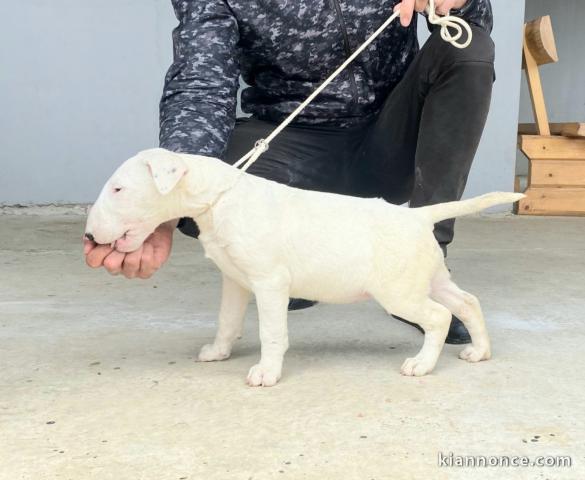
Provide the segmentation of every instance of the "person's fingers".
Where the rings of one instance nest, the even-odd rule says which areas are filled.
[[[83,243],[84,251],[84,255],[86,255],[97,246],[97,244],[85,238],[84,237]]]
[[[147,279],[151,277],[158,267],[155,265],[154,256],[154,250],[153,246],[149,243],[145,243],[143,247],[143,251],[142,256],[140,262],[140,269],[138,273],[139,278],[143,279]]]
[[[456,1],[457,0],[436,0],[435,7],[436,5],[436,12],[441,15],[448,15],[451,9],[453,9],[455,5]]]
[[[429,2],[429,0],[416,0],[415,6],[414,8],[416,12],[424,12]]]
[[[159,269],[169,258],[172,246],[172,237],[173,233],[172,230],[167,232],[161,232],[154,240],[154,236],[152,242],[147,241],[146,243],[151,243],[153,247],[153,251],[154,265],[156,269]]]
[[[97,245],[96,247],[89,251],[86,257],[86,264],[92,268],[98,268],[102,266],[104,260],[113,250],[110,246],[106,245]]]
[[[160,248],[161,247],[153,247],[152,264],[154,269],[157,270],[161,268],[166,261],[168,257],[168,255],[165,250]]]
[[[126,278],[131,279],[136,277],[139,271],[140,267],[140,262],[143,250],[142,245],[138,250],[126,254],[123,263],[122,268],[122,272]]]
[[[402,26],[405,27],[409,26],[412,20],[414,12],[415,0],[403,0],[400,5],[400,21]]]
[[[104,259],[103,263],[104,267],[109,273],[113,275],[117,275],[121,273],[123,264],[126,254],[118,251],[114,250]]]
[[[429,4],[429,0],[404,0],[394,7],[394,11],[400,9],[400,18],[401,24],[405,27],[409,26],[411,22],[415,11],[418,12],[424,12]],[[455,8],[457,4],[457,0],[435,0],[435,9],[437,14],[444,15],[448,15],[450,11]]]

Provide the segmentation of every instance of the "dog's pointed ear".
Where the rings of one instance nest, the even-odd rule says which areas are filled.
[[[172,191],[177,185],[184,175],[188,172],[188,168],[181,155],[168,151],[161,150],[157,154],[146,159],[146,163],[148,166],[156,187],[160,194],[166,195]]]

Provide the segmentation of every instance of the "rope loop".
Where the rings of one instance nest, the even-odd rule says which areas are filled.
[[[473,34],[471,28],[467,22],[461,18],[448,15],[444,16],[440,16],[436,14],[435,5],[435,0],[430,0],[426,10],[429,22],[434,25],[440,26],[440,33],[443,40],[455,47],[461,49],[467,48],[471,43]],[[458,42],[463,36],[465,31],[467,34],[467,39],[463,42]],[[452,34],[449,29],[456,31]]]

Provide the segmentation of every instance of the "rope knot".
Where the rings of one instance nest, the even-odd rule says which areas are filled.
[[[261,154],[265,152],[269,149],[269,145],[266,139],[261,139],[257,140],[255,143],[254,150],[255,150]]]
[[[429,4],[426,9],[427,16],[430,24],[440,26],[440,33],[443,40],[455,47],[461,49],[467,48],[471,43],[473,35],[471,28],[467,22],[460,18],[449,15],[443,16],[436,15],[435,4],[435,0],[429,0]],[[464,32],[467,33],[467,38],[464,42],[459,40],[463,37]],[[450,30],[450,28],[454,30],[453,35]]]

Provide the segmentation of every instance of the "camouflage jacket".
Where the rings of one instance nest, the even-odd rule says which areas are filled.
[[[388,18],[398,0],[172,0],[179,25],[174,31],[174,62],[167,73],[160,109],[160,141],[162,146],[171,150],[222,157],[235,124],[237,96],[240,74],[249,87],[242,92],[242,110],[261,119],[279,121],[294,109],[378,27]],[[386,97],[403,77],[419,48],[415,19],[409,28],[402,28],[397,20],[297,118],[297,122],[308,124],[326,123],[338,126],[351,126],[365,121],[377,112]],[[490,0],[468,0],[467,4],[454,14],[489,31],[492,27],[492,12]]]

